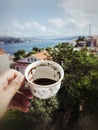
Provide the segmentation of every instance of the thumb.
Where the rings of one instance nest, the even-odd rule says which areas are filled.
[[[20,88],[22,85],[24,81],[24,76],[21,74],[19,75],[14,79],[13,79],[11,83],[10,81],[10,83],[7,87],[5,91],[6,91],[7,97],[10,101],[16,93]]]

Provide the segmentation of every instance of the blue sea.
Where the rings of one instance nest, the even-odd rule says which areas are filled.
[[[33,39],[27,42],[26,40],[26,42],[12,43],[6,43],[0,44],[0,47],[4,49],[7,53],[12,54],[15,52],[19,51],[17,50],[22,50],[23,49],[27,52],[33,51],[32,50],[33,47],[43,48],[52,47],[56,45],[61,42],[69,42],[73,40],[76,40],[77,36],[74,37],[70,37],[62,38],[45,38]]]

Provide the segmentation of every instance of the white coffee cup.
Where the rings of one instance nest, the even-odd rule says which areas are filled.
[[[28,66],[25,71],[25,76],[27,81],[29,85],[29,87],[34,96],[35,96],[41,99],[45,99],[49,98],[53,96],[57,93],[60,88],[61,82],[64,76],[64,72],[62,67],[57,63],[49,60],[42,60],[34,62],[29,65]],[[40,85],[38,81],[36,84],[35,80],[36,81],[38,80],[42,81],[43,79],[44,81],[43,83],[39,82],[41,83]],[[50,82],[48,84],[48,80],[51,80],[52,81],[52,85]]]

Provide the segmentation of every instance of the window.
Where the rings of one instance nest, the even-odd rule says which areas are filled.
[[[19,71],[19,67],[16,67],[16,70]]]
[[[31,58],[31,62],[33,62],[33,60],[35,59]]]
[[[28,59],[27,59],[29,63],[30,61],[29,57]]]
[[[36,61],[36,58],[34,58],[34,61]]]

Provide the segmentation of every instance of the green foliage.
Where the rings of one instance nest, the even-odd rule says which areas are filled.
[[[30,52],[26,55],[26,57],[30,56],[34,54],[36,54],[36,52],[34,51]]]
[[[56,97],[51,98],[46,100],[43,100],[36,98],[33,100],[32,101],[32,106],[30,112],[29,112],[27,117],[29,122],[31,119],[32,123],[31,128],[33,128],[33,130],[40,130],[40,129],[44,130],[48,129],[46,130],[50,130],[50,125],[52,118],[51,120],[52,116],[52,112],[56,109],[58,108],[58,103]]]
[[[28,129],[26,130],[32,130],[30,129],[37,130],[50,130],[50,127],[55,123],[58,118],[59,123],[61,118],[58,117],[62,117],[62,122],[67,122],[63,119],[66,112],[71,112],[71,116],[69,122],[70,125],[70,122],[74,124],[74,122],[78,119],[82,112],[83,114],[88,113],[97,116],[98,114],[98,57],[97,57],[93,55],[87,55],[87,50],[78,51],[74,51],[73,47],[68,45],[70,44],[68,43],[61,43],[56,46],[52,48],[47,48],[47,50],[50,54],[55,62],[59,63],[63,68],[64,70],[64,78],[62,82],[61,88],[56,96],[46,100],[41,100],[37,98],[33,98],[35,99],[31,101],[32,106],[30,112],[26,114],[21,114],[21,124],[26,121],[27,123]],[[14,118],[18,117],[19,119],[18,114],[14,116],[16,117]],[[11,113],[10,115],[11,119],[13,117]],[[82,106],[82,110],[81,111],[80,106]],[[17,121],[15,118],[14,121],[16,120]]]
[[[53,49],[51,47],[47,47],[46,50],[47,51],[49,52]]]
[[[33,46],[32,51],[39,52],[40,52],[40,49],[36,47],[34,47]]]
[[[19,111],[13,110],[9,111],[7,114],[5,118],[5,120],[4,124],[6,124],[6,126],[3,126],[3,130],[14,130],[12,129],[17,130],[17,129],[20,130],[32,130],[30,129],[37,130],[50,130],[51,124],[52,119],[53,111],[58,108],[58,106],[57,97],[55,96],[46,100],[42,100],[37,98],[33,98],[35,99],[31,100],[31,104],[32,104],[29,112],[27,113],[23,113]]]
[[[58,94],[58,98],[59,110],[57,113],[59,112],[60,113],[68,111],[71,111],[71,115],[70,120],[71,124],[78,120],[79,118],[79,114],[80,116],[81,112],[87,114],[87,113],[92,114],[97,117],[98,113],[98,57],[97,57],[92,54],[88,55],[87,53],[87,49],[86,51],[74,51],[72,46],[68,46],[70,45],[66,43],[61,44],[60,42],[60,44],[56,46],[52,49],[50,53],[52,56],[54,61],[55,61],[62,65],[62,68],[63,66],[65,76],[64,77],[61,88]],[[58,114],[56,116],[56,118],[58,118]]]
[[[86,51],[73,51],[73,47],[68,45],[69,44],[59,44],[58,46],[54,47],[54,48],[51,54],[52,54],[53,60],[57,62],[62,65],[63,68],[65,73],[63,74],[65,74],[60,91],[59,91],[58,95],[59,109],[63,111],[66,111],[71,110],[74,115],[76,114],[77,115],[81,112],[80,107],[81,103],[83,108],[82,111],[84,113],[92,112],[94,114],[98,114],[98,59],[96,56],[92,55],[90,55],[88,56]]]
[[[40,52],[45,49],[42,48],[34,47],[33,46],[32,51],[36,52]]]
[[[85,39],[85,37],[83,36],[79,36],[77,40],[76,41],[76,42],[80,41],[84,41]]]
[[[26,114],[22,112],[14,110],[9,110],[7,114],[5,116],[3,120],[2,118],[2,121],[0,125],[0,130],[14,130],[12,129],[17,130],[18,129],[19,130],[23,130],[21,129],[25,130],[29,130],[28,127],[28,123],[26,118]]]
[[[14,53],[15,59],[16,60],[18,60],[26,56],[26,51],[24,50],[18,50],[18,51]]]

